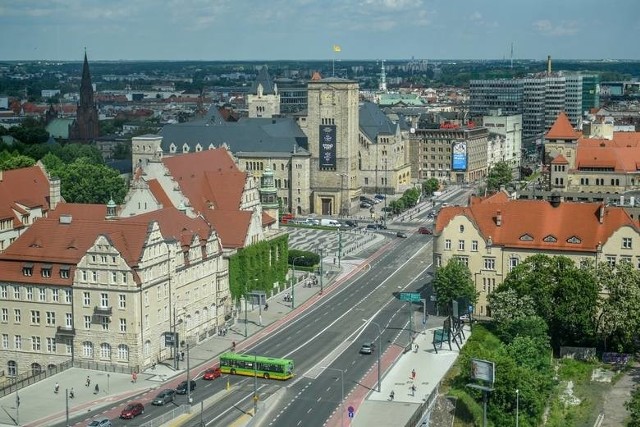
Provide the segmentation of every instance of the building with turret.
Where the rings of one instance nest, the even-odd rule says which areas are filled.
[[[280,115],[280,97],[277,85],[269,76],[266,64],[260,70],[256,79],[253,83],[247,96],[248,114],[249,118],[259,118],[264,117],[268,118]]]

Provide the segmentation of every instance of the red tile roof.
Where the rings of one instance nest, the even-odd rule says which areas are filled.
[[[122,219],[108,220],[104,219],[105,208],[101,210],[95,205],[61,204],[52,217],[41,219],[35,223],[12,244],[0,257],[0,280],[27,283],[35,283],[71,285],[73,281],[73,273],[66,279],[61,279],[59,272],[61,267],[65,266],[74,268],[100,235],[106,236],[119,252],[130,267],[135,268],[142,255],[142,250],[148,235],[149,224],[156,221],[164,238],[180,241],[183,247],[190,245],[196,235],[200,238],[201,245],[207,241],[212,231],[208,224],[201,218],[190,218],[174,208],[162,209],[145,214]],[[50,278],[41,277],[40,268],[50,263],[54,269]],[[34,263],[33,276],[28,277],[23,275],[22,268],[25,263]],[[68,223],[59,220],[62,213],[74,215]]]
[[[169,207],[173,207],[173,204],[168,196],[157,179],[150,179],[147,183],[151,192],[157,201],[165,208]]]
[[[564,112],[560,112],[554,123],[546,135],[546,140],[577,140],[580,136],[573,128],[568,118]]]
[[[561,154],[559,154],[552,160],[551,164],[565,164],[565,165],[569,163],[565,157]]]
[[[49,181],[44,171],[38,166],[9,170],[1,172],[0,181],[0,219],[14,218],[14,226],[18,226],[22,225],[20,217],[14,213],[14,209],[20,213],[27,213],[18,204],[31,209],[41,207],[45,213],[49,208],[49,202],[50,188]]]
[[[580,138],[577,143],[576,168],[607,168],[615,170],[617,172],[634,172],[640,170],[640,132],[614,132],[612,140]]]
[[[216,149],[163,158],[163,162],[173,178],[196,212],[202,214],[214,227],[219,234],[225,247],[235,248],[244,246],[250,223],[251,211],[240,211],[243,192],[247,177],[247,174],[239,170],[229,152],[223,148]]]
[[[627,226],[638,230],[637,225],[622,207],[605,207],[597,203],[575,203],[563,202],[554,208],[549,201],[537,200],[510,200],[498,203],[486,200],[479,201],[467,207],[456,206],[443,208],[436,219],[435,234],[439,235],[455,216],[464,215],[476,225],[485,240],[492,239],[493,245],[506,247],[563,251],[585,251],[594,252],[599,244],[604,243],[619,228]],[[603,222],[598,221],[601,206],[604,210]],[[573,236],[579,239],[579,243],[568,243]],[[501,217],[501,226],[497,225],[498,212]]]

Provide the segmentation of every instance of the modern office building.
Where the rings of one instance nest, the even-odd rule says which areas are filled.
[[[510,165],[512,169],[514,178],[519,177],[519,169],[521,164],[522,152],[522,115],[518,114],[514,115],[504,115],[501,110],[491,110],[490,115],[483,116],[482,121],[483,127],[487,128],[489,132],[489,145],[487,151],[487,157],[488,167],[490,168],[498,162],[503,161]]]

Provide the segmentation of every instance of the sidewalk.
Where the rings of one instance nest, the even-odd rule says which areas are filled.
[[[457,358],[459,351],[452,341],[452,351],[445,342],[436,354],[432,345],[433,333],[438,327],[425,330],[418,334],[413,342],[419,346],[418,352],[410,351],[404,353],[405,348],[393,345],[382,355],[382,369],[384,373],[381,384],[381,391],[377,393],[375,369],[371,370],[354,390],[346,398],[344,408],[353,407],[355,416],[349,425],[353,427],[393,427],[406,425],[420,407],[436,389]],[[325,425],[337,427],[341,426],[341,415],[339,408]],[[471,334],[469,327],[465,325],[463,345]],[[412,379],[412,370],[416,370],[415,379]],[[393,390],[395,399],[390,400],[390,395]],[[344,413],[344,419],[348,419],[349,413]],[[411,391],[411,385],[415,385],[415,392]]]
[[[135,397],[145,404],[153,397],[159,388],[172,387],[186,371],[187,361],[180,361],[178,370],[173,370],[172,359],[138,374],[137,381],[133,383],[131,375],[118,373],[72,368],[19,390],[20,406],[16,412],[16,392],[0,398],[0,427],[16,426],[19,416],[19,425],[30,427],[51,425],[64,422],[66,417],[65,389],[74,389],[75,399],[69,399],[69,415],[70,419],[121,401],[129,401]],[[236,351],[241,351],[302,313],[320,299],[320,286],[305,287],[301,281],[295,288],[295,310],[291,309],[291,302],[284,302],[284,295],[291,292],[290,288],[268,299],[269,309],[260,313],[259,307],[248,306],[245,337],[244,312],[240,313],[233,326],[229,327],[226,336],[214,336],[191,348],[189,352],[189,363],[192,377],[199,378],[208,367],[217,363],[216,356],[232,348],[232,343],[236,342]],[[384,236],[376,236],[353,247],[348,259],[342,258],[340,267],[333,264],[333,254],[324,258],[324,271],[329,273],[324,278],[323,295],[331,293],[335,286],[355,274],[364,261],[355,257],[359,252],[384,242]],[[121,408],[116,408],[106,413],[100,414],[110,418],[116,418]],[[53,393],[56,382],[60,385],[60,393]],[[84,386],[88,375],[91,379],[90,387]],[[94,394],[96,382],[99,386],[99,392]]]

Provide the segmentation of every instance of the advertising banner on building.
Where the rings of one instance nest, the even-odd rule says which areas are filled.
[[[467,163],[468,159],[467,152],[467,141],[458,141],[453,143],[452,152],[452,171],[466,171],[468,167]]]
[[[336,125],[321,125],[319,128],[319,167],[323,169],[327,168],[336,169]]]

